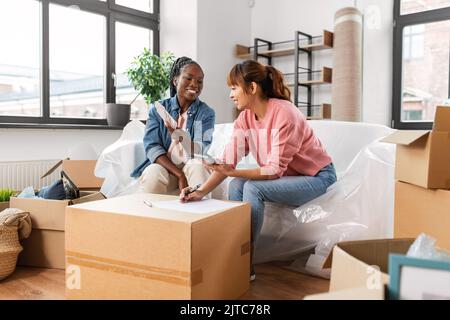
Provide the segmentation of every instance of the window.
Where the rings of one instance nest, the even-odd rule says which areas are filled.
[[[17,0],[15,1],[0,1],[0,42],[1,46],[0,55],[0,116],[25,116],[32,117],[41,115],[40,101],[39,60],[40,53],[39,28],[39,3],[34,0]],[[17,19],[20,15],[21,19]]]
[[[440,105],[450,105],[449,92],[450,48],[450,1],[434,0],[408,1],[402,0],[395,0],[394,55],[393,82],[393,127],[400,129],[431,129],[436,107]],[[420,3],[422,10],[410,10],[411,13],[405,14],[406,3],[411,8],[413,3]],[[446,1],[448,6],[443,6]]]
[[[126,70],[134,57],[141,53],[144,47],[149,47],[149,45],[152,41],[152,32],[145,28],[139,27],[124,23],[116,22],[116,71],[117,75],[116,82],[116,101],[119,103],[129,103],[133,102],[131,106],[131,119],[146,119],[148,116],[148,106],[143,97],[142,96],[136,97],[137,93],[128,79],[126,74]]]
[[[401,15],[409,14],[427,11],[436,9],[445,8],[450,6],[450,0],[401,0]]]
[[[159,53],[159,0],[131,1],[117,0],[1,0],[0,5],[0,39],[2,46],[0,53],[0,126],[29,125],[67,125],[74,126],[97,125],[106,126],[105,102],[130,103],[137,94],[127,79],[125,71],[134,57],[141,53],[144,47],[157,54]],[[147,118],[148,108],[142,97],[138,97],[132,105],[132,118],[143,119]]]
[[[424,41],[424,24],[420,25],[410,26],[404,28],[403,37],[403,59],[406,60],[421,58],[423,57]]]

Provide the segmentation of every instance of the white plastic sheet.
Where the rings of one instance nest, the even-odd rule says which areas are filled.
[[[131,172],[135,169],[138,164],[142,163],[145,159],[145,153],[143,143],[143,138],[145,130],[145,124],[135,119],[126,125],[120,138],[111,145],[104,149],[99,158],[95,170],[95,176],[105,179],[100,191],[108,198],[138,192],[139,186],[138,179],[130,177]]]

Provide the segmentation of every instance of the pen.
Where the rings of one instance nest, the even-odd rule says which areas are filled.
[[[150,207],[153,207],[152,203],[150,201],[146,200],[142,201],[145,202],[143,203]]]
[[[187,196],[187,195],[196,191],[200,188],[201,184],[196,185],[194,188],[192,188],[188,189],[190,190],[185,191],[185,194],[183,195]]]

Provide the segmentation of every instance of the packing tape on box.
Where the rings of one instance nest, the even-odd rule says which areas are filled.
[[[98,257],[71,251],[66,251],[67,264],[70,264],[105,271],[136,277],[165,282],[183,286],[194,286],[201,283],[203,280],[203,273],[201,268],[191,272],[182,271],[174,269],[156,267],[131,263],[122,261]]]

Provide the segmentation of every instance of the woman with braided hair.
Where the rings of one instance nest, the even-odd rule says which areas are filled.
[[[139,177],[140,181],[141,191],[151,193],[165,194],[180,191],[189,186],[201,184],[209,177],[209,171],[202,164],[192,158],[190,151],[195,150],[196,153],[205,153],[211,143],[215,120],[215,111],[205,103],[198,99],[203,87],[204,74],[202,69],[198,63],[187,57],[180,57],[173,64],[170,75],[170,98],[160,101],[163,107],[178,124],[174,129],[171,124],[164,121],[158,113],[155,104],[151,104],[143,141],[147,159],[132,172],[131,177]],[[191,142],[190,148],[183,147],[181,136]]]
[[[193,201],[201,199],[215,188],[227,177],[234,177],[228,187],[230,200],[247,202],[251,204],[252,248],[258,239],[264,220],[264,202],[266,201],[298,206],[310,201],[325,193],[328,187],[336,181],[336,173],[331,159],[309,125],[304,116],[290,100],[290,90],[286,85],[281,72],[271,66],[265,66],[257,61],[248,60],[234,66],[228,74],[227,82],[231,89],[230,97],[241,112],[235,122],[232,138],[226,147],[222,158],[215,164],[204,165],[214,171],[206,182],[194,192],[189,193],[184,190],[180,195],[181,201]],[[258,163],[259,167],[252,169],[236,169],[236,164],[250,152]],[[254,280],[256,276],[251,266],[250,280]]]

